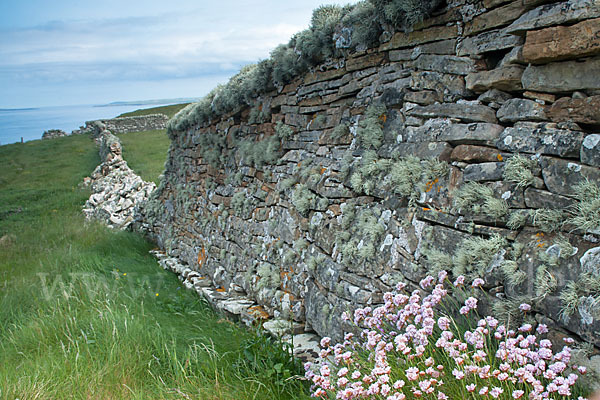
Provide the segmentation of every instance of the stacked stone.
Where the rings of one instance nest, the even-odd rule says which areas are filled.
[[[51,139],[67,136],[69,135],[68,133],[62,130],[58,129],[51,129],[44,132],[42,136],[42,140]]]
[[[144,131],[165,129],[169,118],[163,114],[152,114],[148,115],[99,120],[91,121],[87,121],[85,126],[80,127],[80,129],[73,131],[72,134],[76,134],[91,133],[95,132],[95,126],[99,123],[104,125],[107,129],[115,134],[119,134],[133,132],[140,132]]]
[[[136,225],[154,237],[169,254],[227,293],[242,293],[276,317],[290,318],[321,334],[341,338],[342,332],[353,328],[340,319],[342,312],[378,302],[400,280],[416,283],[431,271],[434,254],[452,260],[474,238],[501,243],[480,268],[485,274],[488,308],[497,303],[506,307],[524,299],[535,304],[529,316],[552,326],[552,335],[574,334],[595,346],[600,346],[600,315],[584,293],[567,314],[561,294],[586,274],[600,279],[600,231],[564,224],[541,223],[544,215],[573,213],[580,201],[577,182],[600,182],[600,5],[592,0],[546,1],[485,0],[476,2],[452,1],[437,15],[417,25],[411,33],[397,33],[382,45],[323,65],[273,93],[261,96],[252,108],[271,111],[270,122],[249,123],[250,108],[182,132],[171,132],[172,142],[164,178],[155,196],[137,217]],[[411,194],[401,194],[390,176],[376,168],[403,160],[413,166],[415,155],[423,166],[432,159],[445,163],[446,171],[429,177]],[[279,122],[291,127],[294,135],[281,141],[281,158],[262,166],[250,162],[239,140],[262,142],[275,134]],[[369,107],[375,103],[386,107],[373,121],[382,128],[381,144],[367,145],[360,135],[369,121]],[[525,160],[530,176],[526,183],[507,178],[505,171],[511,160]],[[359,170],[373,167],[376,184],[358,189],[351,179]],[[473,188],[488,194],[467,206],[457,207],[457,199]],[[214,142],[214,150],[205,144],[210,137],[226,137],[225,144]],[[488,202],[500,207],[492,212],[482,212]],[[519,224],[509,224],[509,216],[524,216]],[[365,166],[360,163],[372,156],[378,157]],[[410,171],[402,169],[400,178],[409,176]],[[343,246],[356,243],[354,250]]]
[[[133,221],[135,208],[147,200],[156,186],[153,182],[145,182],[128,167],[127,162],[123,160],[121,144],[118,138],[112,134],[101,125],[95,124],[95,130],[100,132],[96,137],[102,163],[95,169],[90,178],[86,178],[86,184],[91,185],[92,193],[84,206],[83,211],[88,219],[97,219],[116,229],[126,229]]]

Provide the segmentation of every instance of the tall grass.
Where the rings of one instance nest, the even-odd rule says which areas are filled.
[[[175,276],[159,269],[154,259],[147,252],[154,246],[135,233],[114,231],[100,224],[84,221],[80,208],[90,192],[77,186],[99,161],[96,149],[87,135],[0,146],[0,399],[146,399],[150,398],[231,399],[304,398],[306,387],[293,377],[296,365],[280,346],[252,331],[243,329],[214,313],[196,294],[183,290]]]
[[[153,114],[164,114],[170,118],[176,114],[179,111],[190,103],[183,103],[181,104],[177,104],[141,109],[136,110],[119,115],[118,117],[124,117],[143,116]]]
[[[159,179],[159,175],[163,173],[168,150],[170,145],[170,141],[165,130],[150,130],[152,131],[132,132],[118,135],[123,147],[123,156],[133,170],[146,181],[152,181],[158,184]]]

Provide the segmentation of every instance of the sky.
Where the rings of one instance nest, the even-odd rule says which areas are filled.
[[[277,45],[288,41],[293,34],[308,27],[313,10],[322,4],[345,4],[357,1],[315,0],[290,1],[284,0],[173,0],[169,1],[139,0],[32,0],[22,1],[0,0],[0,108],[14,108],[90,104],[104,104],[116,101],[129,101],[203,96],[219,83],[224,83],[244,65],[266,58]]]

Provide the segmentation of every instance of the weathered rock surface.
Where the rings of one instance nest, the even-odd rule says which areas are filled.
[[[528,153],[553,155],[570,158],[577,158],[583,141],[584,136],[582,132],[558,129],[554,124],[527,122],[519,122],[513,127],[507,127],[501,135],[497,143],[497,147],[502,150],[518,153],[523,152]]]
[[[555,193],[567,196],[576,196],[575,185],[586,180],[594,182],[600,181],[600,169],[583,165],[575,162],[571,162],[557,158],[541,157],[540,160],[544,181],[549,190]]]
[[[543,106],[535,101],[524,99],[510,99],[504,103],[497,113],[498,119],[502,122],[533,121],[542,121],[546,120],[545,110]]]
[[[573,61],[560,62],[537,66],[531,65],[527,67],[523,74],[522,79],[523,88],[527,90],[554,93],[569,92],[586,89],[600,89],[600,58],[593,58],[581,62]]]
[[[567,0],[569,1],[558,2],[541,6],[524,14],[510,25],[506,30],[510,34],[518,34],[554,25],[562,25],[587,19],[600,17],[600,5],[594,0]]]
[[[581,151],[580,155],[582,163],[598,167],[600,167],[600,134],[592,134],[585,137],[581,146]]]
[[[600,96],[592,96],[584,98],[577,98],[563,97],[559,99],[546,111],[548,116],[552,121],[557,122],[572,121],[572,122],[596,125],[600,125],[600,113],[597,111],[600,110]]]
[[[600,19],[587,20],[572,26],[563,26],[547,28],[537,31],[528,31],[523,49],[523,57],[526,62],[537,64],[546,62],[577,58],[585,56],[595,55],[600,53]]]
[[[493,123],[497,122],[495,111],[487,106],[475,104],[447,103],[442,104],[434,104],[426,106],[417,106],[407,111],[407,115],[425,118],[433,118],[440,117],[457,118],[467,122],[486,122]]]
[[[515,66],[508,66],[510,67],[499,68],[489,71],[484,71],[471,73],[466,76],[466,85],[467,89],[480,93],[492,89],[511,92],[512,91],[518,91],[523,89],[521,79],[525,67]]]
[[[504,30],[495,30],[493,31],[485,32],[476,36],[466,38],[458,45],[457,52],[458,56],[477,55],[489,52],[510,48],[524,44],[524,39],[518,36],[511,35]]]

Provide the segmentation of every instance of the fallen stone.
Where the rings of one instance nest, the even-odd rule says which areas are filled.
[[[567,196],[573,196],[577,195],[575,188],[577,184],[586,180],[594,182],[600,181],[600,169],[557,158],[542,156],[540,160],[544,182],[551,192]]]
[[[472,104],[450,103],[444,103],[442,104],[434,104],[426,106],[417,106],[407,111],[407,115],[428,118],[437,118],[441,117],[456,118],[460,119],[466,122],[486,122],[493,123],[497,122],[495,111],[487,106]]]
[[[585,164],[591,165],[596,167],[600,167],[600,134],[592,134],[586,136],[581,146],[580,154],[581,162]]]
[[[497,114],[498,119],[502,122],[531,121],[543,121],[547,119],[544,111],[544,107],[538,103],[532,100],[515,98],[506,101],[498,111]]]
[[[600,58],[596,57],[582,62],[574,61],[557,62],[539,66],[531,65],[527,67],[522,77],[522,82],[524,90],[555,93],[568,92],[579,90],[600,89]]]
[[[422,70],[434,71],[443,73],[461,75],[466,75],[475,71],[476,69],[475,61],[470,58],[445,55],[421,54],[414,62],[414,66],[419,69]]]
[[[502,150],[513,152],[522,152],[536,154],[544,154],[565,157],[578,158],[584,135],[582,132],[558,129],[556,129],[554,124],[527,122],[519,122],[513,127],[507,127],[500,136],[497,142],[497,147]]]
[[[450,157],[452,161],[462,161],[472,163],[496,162],[503,161],[504,157],[497,149],[490,147],[471,145],[466,145],[462,144],[453,149]]]
[[[42,140],[52,139],[60,137],[68,136],[69,134],[66,132],[62,130],[58,129],[49,129],[51,130],[44,131],[42,135]]]
[[[600,102],[600,96],[591,96],[586,98],[578,99],[567,97],[560,98],[547,110],[547,114],[550,119],[555,122],[559,122],[570,121],[580,123],[596,125],[600,125]]]
[[[467,89],[480,93],[491,89],[495,89],[505,91],[518,91],[522,90],[521,78],[524,71],[524,67],[516,66],[508,66],[510,67],[497,68],[493,70],[489,71],[473,72],[468,74],[465,79]]]
[[[465,181],[473,181],[477,182],[488,181],[495,181],[502,180],[504,169],[504,162],[485,162],[487,163],[471,164],[465,167],[463,177]]]
[[[457,56],[474,55],[478,55],[488,52],[510,48],[524,44],[524,39],[521,37],[508,34],[504,29],[485,32],[473,37],[466,37],[457,47]]]
[[[533,31],[542,28],[555,25],[562,25],[582,20],[600,17],[600,4],[594,0],[570,0],[541,6],[524,14],[511,24],[506,30],[507,33],[514,34],[522,34],[528,31]]]
[[[600,53],[600,18],[587,20],[572,26],[563,26],[553,27],[535,31],[528,31],[523,49],[523,57],[526,62],[537,64],[560,60],[571,59],[592,55]]]

